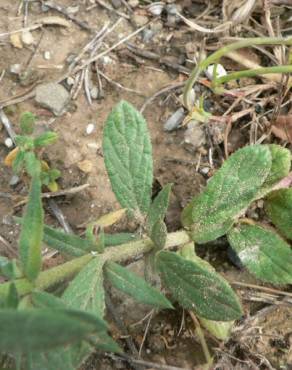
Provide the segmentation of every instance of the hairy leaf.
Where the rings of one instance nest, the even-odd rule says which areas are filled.
[[[228,321],[237,319],[242,316],[242,311],[240,303],[237,296],[227,282],[218,274],[205,266],[186,259],[173,252],[162,251],[157,254],[157,267],[161,274],[162,280],[166,286],[177,300],[185,309],[194,310],[197,314],[206,319],[220,321]]]
[[[18,307],[19,302],[19,298],[16,286],[14,282],[12,282],[14,281],[10,282],[8,294],[6,298],[6,308],[15,309]]]
[[[70,308],[83,310],[94,314],[100,317],[103,317],[105,308],[105,302],[103,282],[103,271],[104,259],[99,257],[95,257],[85,266],[69,284],[62,297],[64,301]]]
[[[54,143],[57,141],[58,137],[57,133],[55,133],[51,131],[48,131],[40,135],[35,139],[34,140],[34,145],[36,148],[46,146]]]
[[[147,218],[148,229],[150,234],[153,227],[159,220],[163,220],[165,217],[168,207],[170,195],[172,184],[167,184],[159,193],[154,200],[150,207]]]
[[[48,308],[57,309],[68,308],[65,302],[60,298],[52,294],[46,292],[40,291],[33,291],[31,295],[32,301],[35,307],[40,308]]]
[[[20,117],[20,124],[21,132],[26,135],[29,135],[33,133],[35,126],[36,117],[33,113],[29,112],[23,112]]]
[[[24,159],[25,165],[25,169],[28,174],[32,177],[40,176],[40,172],[41,168],[40,163],[36,157],[35,153],[31,151],[27,151],[29,152],[25,152]]]
[[[34,176],[31,182],[31,186],[28,203],[25,212],[23,220],[19,243],[20,247],[20,257],[25,275],[30,280],[35,280],[41,270],[41,245],[43,234],[43,220],[44,216],[41,199],[41,182],[39,176]]]
[[[108,261],[105,265],[105,276],[115,288],[129,295],[135,299],[139,302],[161,308],[172,308],[171,304],[164,295],[150,285],[142,278],[138,276],[124,267],[116,263]]]
[[[118,200],[123,208],[127,208],[135,213],[147,214],[150,204],[153,174],[152,151],[150,139],[145,120],[139,112],[131,105],[125,101],[121,101],[111,112],[105,124],[103,140],[103,149],[106,168],[111,182],[112,188]]]
[[[283,178],[288,175],[290,170],[291,164],[291,154],[289,150],[279,145],[274,144],[270,144],[268,145],[267,145],[271,153],[272,157],[272,163],[270,172],[263,185],[264,187],[273,185]]]
[[[126,243],[138,240],[139,238],[139,236],[135,234],[131,233],[117,233],[117,234],[110,235],[112,234],[105,234],[105,246],[115,246]]]
[[[48,226],[44,226],[44,230],[43,241],[49,246],[61,252],[62,253],[71,255],[76,257],[81,256],[85,254],[89,251],[94,249],[94,247],[90,241],[83,239],[76,235],[72,234],[67,234],[60,230],[54,229]]]
[[[241,225],[231,230],[228,234],[228,239],[232,248],[237,254],[240,260],[245,267],[260,280],[272,283],[276,285],[291,284],[292,282],[292,252],[290,246],[276,234],[271,231],[255,225]]]
[[[17,261],[15,260],[11,260],[3,256],[0,256],[0,275],[4,276],[11,280],[22,277],[22,274],[17,264]]]
[[[103,333],[107,330],[104,322],[89,314],[71,310],[51,310],[39,309],[29,310],[0,310],[0,329],[1,333],[0,340],[0,352],[22,352],[41,351],[67,344],[77,342],[99,332]]]
[[[270,172],[272,163],[270,149],[266,146],[255,145],[241,148],[231,156],[216,173],[208,183],[205,190],[199,196],[195,197],[182,213],[182,222],[184,226],[190,229],[193,240],[199,243],[207,242],[215,239],[223,235],[229,230],[236,219],[248,206],[254,199]]]
[[[265,205],[267,213],[273,223],[281,233],[284,236],[288,239],[292,240],[292,187],[287,189],[282,189],[275,191],[270,194],[266,200]]]
[[[205,329],[207,329],[212,335],[221,340],[226,340],[229,336],[232,328],[234,324],[234,320],[230,321],[215,321],[206,319],[200,316],[195,312],[196,315]],[[215,273],[214,267],[206,261],[197,256],[195,252],[195,246],[193,242],[190,242],[181,247],[177,253],[184,258],[200,265],[210,271]]]
[[[160,250],[163,249],[166,243],[167,233],[167,229],[165,224],[163,220],[159,220],[153,225],[151,233],[151,239],[153,242],[156,248]]]
[[[70,347],[68,348],[57,348],[51,351],[38,353],[36,352],[29,353],[26,357],[26,364],[25,369],[30,370],[70,370],[74,370],[77,368],[73,365],[71,356]]]

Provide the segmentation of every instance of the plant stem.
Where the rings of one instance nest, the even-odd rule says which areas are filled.
[[[246,47],[256,45],[292,45],[292,38],[282,38],[277,37],[273,38],[267,37],[261,37],[257,38],[248,38],[225,46],[221,48],[212,54],[203,61],[196,66],[192,71],[190,76],[185,86],[183,94],[183,99],[185,107],[190,111],[192,110],[192,104],[190,94],[191,89],[201,73],[211,64],[219,61],[221,57],[226,56],[229,52]]]
[[[213,360],[208,347],[204,334],[203,330],[201,328],[199,321],[196,316],[192,311],[189,311],[189,313],[195,325],[196,329],[196,333],[199,339],[205,358],[208,369],[210,368],[213,362]]]
[[[236,72],[232,73],[229,74],[216,79],[215,83],[215,87],[218,85],[234,80],[246,77],[252,77],[256,76],[261,75],[276,73],[291,73],[292,71],[292,65],[280,65],[282,66],[265,67],[254,69],[250,69]]]
[[[45,290],[61,282],[65,281],[77,273],[93,258],[95,258],[94,254],[90,253],[74,259],[63,264],[41,272],[35,282],[35,289]],[[109,260],[117,262],[123,262],[132,259],[148,252],[155,246],[150,239],[144,239],[136,241],[119,245],[120,246],[106,248],[104,252],[97,256],[102,256],[105,260]],[[168,234],[165,248],[167,249],[190,242],[190,237],[186,231],[182,230],[180,231]],[[15,284],[19,295],[20,296],[30,293],[33,288],[31,283],[27,279],[23,279],[15,280]],[[0,284],[0,299],[6,297],[8,293],[10,282]]]

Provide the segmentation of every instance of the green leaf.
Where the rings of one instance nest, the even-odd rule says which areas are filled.
[[[24,151],[33,150],[34,148],[34,142],[33,138],[26,136],[20,135],[16,135],[15,138],[15,142],[17,147],[21,147],[19,148]]]
[[[267,145],[271,153],[272,157],[272,163],[270,172],[263,185],[265,188],[266,186],[270,187],[289,174],[290,169],[291,165],[291,154],[289,150],[279,145],[274,144],[270,144],[268,145]]]
[[[159,193],[154,200],[150,207],[147,218],[147,224],[150,235],[153,227],[159,220],[163,220],[165,217],[168,207],[172,184],[167,184]]]
[[[35,126],[36,117],[33,113],[29,112],[23,112],[20,117],[20,124],[21,132],[25,135],[29,135],[33,133]]]
[[[105,239],[104,241],[105,243],[105,247],[121,245],[122,244],[135,241],[139,239],[139,236],[135,234],[131,233],[119,233],[115,234],[106,234],[104,235]]]
[[[229,321],[239,319],[242,315],[242,309],[238,298],[225,279],[215,272],[203,265],[186,259],[173,252],[162,251],[157,254],[157,267],[161,274],[162,280],[166,286],[181,305],[186,309],[193,310],[202,317],[210,320],[221,321]]]
[[[30,151],[27,151],[24,156],[25,166],[26,172],[32,177],[37,176],[39,177],[41,172],[41,168],[39,160],[36,157],[35,153]]]
[[[6,308],[15,309],[18,307],[19,302],[19,298],[15,283],[14,282],[10,282],[8,293],[8,294],[6,298]]]
[[[35,307],[40,308],[48,308],[57,309],[68,308],[65,303],[62,299],[49,293],[41,291],[35,291],[31,293],[31,295],[32,301]]]
[[[15,260],[11,260],[3,256],[0,256],[0,273],[1,275],[7,277],[9,280],[13,280],[22,277],[22,274],[17,264],[17,261]]]
[[[20,173],[24,166],[25,151],[19,150],[18,151],[16,155],[15,159],[12,164],[13,171],[17,174]]]
[[[44,214],[41,199],[41,182],[39,176],[34,176],[31,182],[31,186],[28,203],[25,212],[21,229],[19,247],[20,257],[25,275],[30,280],[35,280],[41,270],[41,246],[43,234],[43,222]]]
[[[156,248],[156,249],[160,250],[163,249],[166,243],[167,233],[167,228],[163,220],[158,220],[154,225],[152,228],[151,236],[151,240],[152,240]]]
[[[94,314],[100,317],[104,317],[105,304],[105,300],[103,282],[103,266],[105,262],[104,259],[98,256],[92,259],[77,275],[69,284],[62,297],[64,301],[70,308],[83,310]]]
[[[44,351],[67,344],[74,343],[87,338],[91,335],[106,332],[106,327],[104,322],[87,313],[70,310],[53,310],[37,309],[29,310],[0,310],[0,329],[1,333],[0,340],[0,352],[19,352]]]
[[[196,315],[205,329],[207,329],[212,335],[221,340],[226,340],[230,336],[231,330],[234,324],[234,320],[230,321],[215,321],[206,319],[200,316],[195,312]],[[215,270],[212,265],[211,265],[206,261],[197,256],[195,252],[195,246],[193,242],[186,244],[179,249],[178,254],[186,259],[198,264],[212,272],[215,272]]]
[[[58,137],[57,133],[50,131],[48,131],[40,135],[36,138],[34,140],[34,145],[36,148],[46,146],[54,143],[57,141]]]
[[[270,172],[272,160],[270,151],[268,146],[254,145],[240,149],[227,159],[222,166],[208,183],[205,190],[199,196],[195,197],[182,213],[182,222],[184,226],[190,229],[193,240],[199,243],[204,243],[215,239],[223,235],[229,230],[236,219],[249,205],[255,198],[265,180]]]
[[[35,352],[30,353],[27,357],[27,362],[25,368],[27,370],[68,370],[74,370],[77,368],[73,366],[71,356],[70,347],[68,348],[58,348],[51,351],[39,353]]]
[[[147,125],[142,115],[130,104],[122,100],[112,111],[108,117],[105,125],[103,139],[103,149],[105,164],[111,183],[112,188],[119,202],[123,208],[127,208],[135,213],[142,214],[147,214],[150,204],[151,198],[153,174],[152,149],[149,134],[147,130]]]
[[[77,257],[85,254],[89,251],[95,249],[94,245],[90,241],[83,239],[76,235],[64,233],[63,231],[55,229],[45,225],[44,230],[43,241],[49,246],[61,252],[62,253]]]
[[[215,321],[209,320],[199,317],[198,317],[202,326],[206,329],[215,337],[220,340],[227,340],[230,336],[232,328],[234,325],[234,321]]]
[[[124,267],[116,263],[108,261],[105,265],[105,278],[109,280],[112,285],[117,289],[129,295],[139,302],[161,308],[173,308],[171,304],[162,293],[157,290],[151,286],[142,278],[138,276]]]
[[[232,248],[237,254],[242,264],[254,275],[259,279],[263,281],[272,283],[276,285],[291,284],[292,282],[292,252],[290,246],[275,233],[258,226],[252,225],[241,225],[231,230],[228,234],[228,239]]]
[[[269,194],[268,198],[266,199],[265,204],[266,211],[269,217],[273,223],[281,233],[284,236],[288,239],[292,240],[292,187],[287,189],[281,189],[273,192]]]
[[[63,359],[65,364],[70,358],[72,365],[75,369],[80,367],[82,362],[94,351],[93,347],[83,341],[83,342],[72,345],[63,349],[58,349],[56,353],[56,358],[51,360],[53,364],[54,361],[58,361],[58,358]],[[62,299],[51,294],[46,292],[36,291],[32,293],[32,300],[35,306],[39,308],[45,308],[58,309],[67,308],[66,303]],[[119,348],[108,335],[104,332],[105,333],[100,333],[92,339],[95,347],[99,349],[108,351],[119,352]],[[41,353],[40,355],[42,358],[49,357],[53,356],[55,352]],[[60,369],[68,369],[64,366],[64,367]],[[55,370],[55,366],[51,368]],[[37,360],[39,358],[35,355]]]

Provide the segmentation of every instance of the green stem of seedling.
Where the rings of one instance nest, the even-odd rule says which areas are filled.
[[[33,286],[27,279],[21,279],[15,280],[16,287],[20,297],[31,292],[33,288],[41,290],[45,290],[61,282],[65,281],[80,271],[91,259],[95,257],[94,253],[90,253],[74,259],[61,265],[55,267],[41,272],[38,277]],[[123,262],[132,259],[148,252],[153,249],[154,245],[150,238],[136,241],[105,249],[104,253],[100,254],[105,260],[109,260],[117,262]],[[190,242],[190,237],[185,230],[180,231],[168,234],[165,248],[167,249]],[[10,282],[0,284],[0,299],[7,297]]]
[[[252,77],[260,75],[270,74],[277,73],[292,73],[292,65],[283,65],[281,66],[265,67],[261,68],[245,70],[232,73],[229,74],[216,79],[214,86],[215,87],[216,87],[221,84],[226,83],[230,81],[235,80],[246,77]]]
[[[189,78],[185,86],[183,94],[183,99],[185,107],[190,111],[193,109],[192,104],[190,92],[194,84],[197,80],[200,75],[210,64],[214,63],[218,63],[221,58],[229,53],[229,52],[243,48],[255,45],[292,45],[292,38],[282,38],[274,37],[276,38],[264,37],[260,37],[258,38],[249,38],[224,46],[201,62],[193,69]]]

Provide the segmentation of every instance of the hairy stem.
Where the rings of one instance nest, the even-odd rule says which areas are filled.
[[[197,80],[199,76],[210,64],[218,62],[220,58],[226,55],[230,52],[246,47],[257,45],[292,45],[292,38],[286,38],[277,37],[273,38],[269,37],[261,37],[257,38],[248,38],[225,46],[219,49],[219,50],[212,54],[200,63],[193,69],[189,78],[185,86],[183,94],[183,99],[185,107],[190,111],[192,110],[192,104],[191,99],[190,92],[194,84]]]
[[[34,284],[35,289],[45,290],[73,276],[77,273],[95,256],[92,252],[83,256],[74,259],[61,265],[55,267],[41,272]],[[136,241],[119,245],[119,246],[107,248],[101,255],[105,260],[109,260],[117,262],[123,262],[148,252],[155,246],[150,239],[144,239]],[[180,231],[168,234],[165,248],[170,248],[190,242],[190,237],[186,231]],[[20,279],[15,281],[16,287],[19,295],[22,296],[29,293],[33,288],[31,283],[26,279]],[[9,289],[10,282],[0,284],[0,299],[6,297]]]

